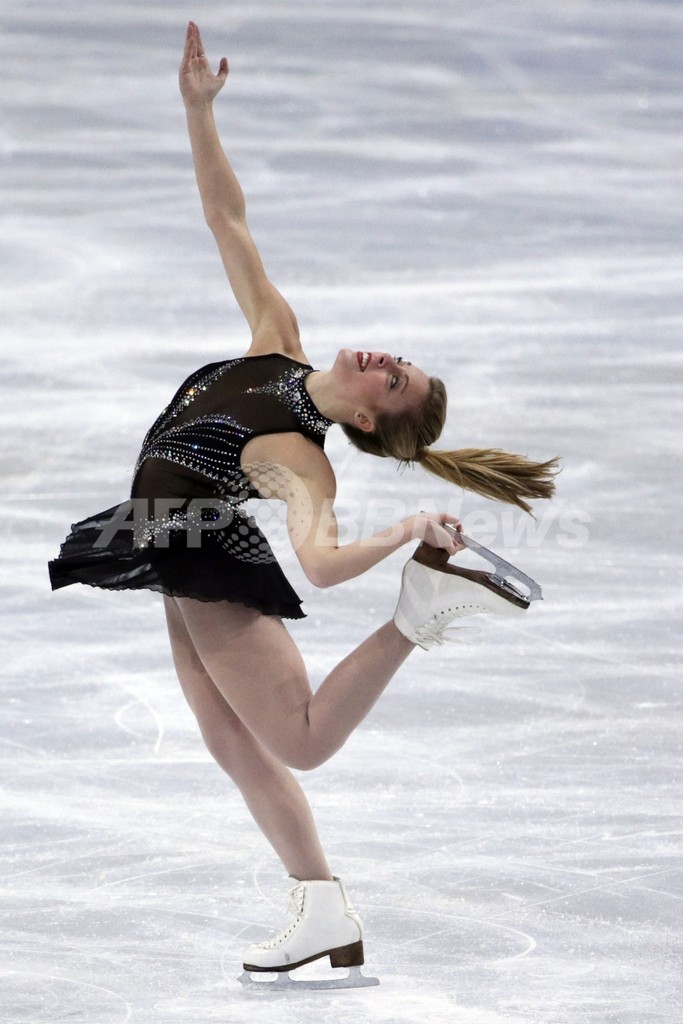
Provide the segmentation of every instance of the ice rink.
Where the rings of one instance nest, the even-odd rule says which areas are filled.
[[[340,1024],[680,1024],[683,1017],[681,758],[681,338],[683,287],[683,8],[665,0],[385,0],[254,0],[250,3],[0,0],[2,81],[2,358],[2,810],[0,1018],[3,1024]],[[521,621],[485,621],[459,644],[412,655],[372,714],[333,760],[303,778],[335,873],[343,877],[365,922],[367,969],[382,985],[349,992],[248,993],[238,983],[242,948],[283,926],[288,881],[232,786],[207,755],[173,675],[159,597],[71,588],[51,595],[45,566],[73,522],[124,499],[143,433],[186,374],[204,363],[244,353],[248,337],[199,210],[176,75],[189,17],[199,22],[213,67],[227,53],[232,74],[217,104],[218,124],[247,196],[251,225],[270,275],[298,313],[306,352],[323,368],[341,346],[397,353],[446,379],[451,399],[447,446],[501,446],[537,458],[564,457],[556,499],[532,519],[414,472],[353,453],[336,427],[326,447],[340,478],[339,510],[345,538],[373,531],[423,507],[453,511],[471,534],[540,580],[546,600]],[[316,593],[283,547],[281,557],[309,615],[292,627],[315,681],[393,611],[406,548],[357,581]],[[278,511],[265,508],[278,543]]]

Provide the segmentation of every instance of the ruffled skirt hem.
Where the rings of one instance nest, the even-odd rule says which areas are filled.
[[[112,519],[120,519],[120,506],[116,506],[73,525],[70,533],[61,547],[59,557],[48,563],[51,586],[55,590],[77,583],[111,591],[130,590],[148,590],[174,597],[184,597],[205,602],[228,601],[256,609],[264,614],[295,619],[305,617],[298,597],[259,530],[258,554],[252,559],[247,551],[233,552],[227,549],[215,531],[208,530],[203,533],[200,547],[188,547],[186,534],[175,530],[162,548],[151,543],[143,547],[135,547],[132,529],[120,529],[102,545],[103,530],[111,532]]]

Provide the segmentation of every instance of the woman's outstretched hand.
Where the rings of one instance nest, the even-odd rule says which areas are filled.
[[[412,523],[412,538],[421,539],[433,546],[447,551],[450,556],[460,551],[467,547],[459,540],[457,535],[461,528],[460,522],[453,516],[446,514],[420,512],[416,515],[411,517]]]
[[[221,58],[217,75],[213,74],[206,56],[198,26],[193,22],[189,22],[187,30],[184,51],[179,73],[180,92],[186,105],[211,102],[224,85],[228,75],[228,65],[227,58]]]

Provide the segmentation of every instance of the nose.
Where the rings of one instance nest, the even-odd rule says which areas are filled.
[[[379,371],[395,371],[402,362],[400,357],[397,358],[387,353],[382,352],[378,353],[372,353],[369,368],[373,368]]]

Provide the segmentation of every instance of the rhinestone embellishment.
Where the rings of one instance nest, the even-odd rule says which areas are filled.
[[[246,442],[259,432],[246,426],[227,413],[211,413],[173,425],[173,420],[186,410],[200,394],[208,389],[229,370],[246,362],[243,358],[203,368],[190,376],[183,387],[159,417],[146,436],[135,469],[135,476],[145,460],[152,458],[164,460],[198,473],[217,484],[216,493],[237,504],[255,495],[240,467],[240,457]],[[319,413],[305,388],[305,380],[312,368],[296,365],[265,384],[247,389],[241,394],[274,396],[290,410],[306,433],[323,437],[332,422]]]
[[[305,388],[305,379],[312,370],[302,367],[287,370],[272,381],[267,384],[247,389],[247,394],[267,394],[277,398],[296,414],[302,425],[312,432],[324,436],[332,423],[317,410]]]

